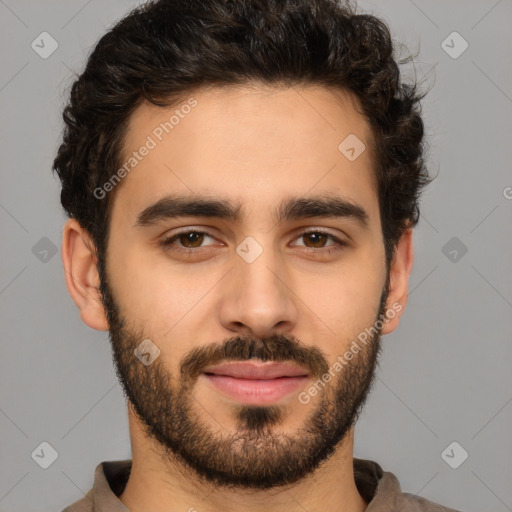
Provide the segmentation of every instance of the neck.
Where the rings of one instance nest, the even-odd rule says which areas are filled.
[[[367,504],[358,492],[355,483],[353,469],[353,428],[338,446],[334,454],[314,472],[295,484],[263,490],[229,489],[207,485],[188,469],[175,460],[164,459],[154,441],[146,436],[139,422],[129,407],[129,416],[132,453],[132,466],[130,476],[126,486],[119,498],[131,512],[141,512],[146,509],[155,512],[195,511],[206,512],[233,512],[243,510],[250,512],[312,512],[329,510],[339,512],[363,512]]]

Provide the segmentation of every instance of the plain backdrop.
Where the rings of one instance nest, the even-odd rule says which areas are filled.
[[[512,379],[511,375],[512,289],[511,255],[512,187],[512,131],[511,38],[512,3],[508,0],[493,1],[374,1],[359,2],[359,6],[384,18],[410,52],[419,51],[415,65],[403,69],[433,88],[422,104],[429,145],[428,167],[438,176],[422,197],[422,216],[414,235],[415,263],[411,278],[409,302],[398,331],[383,338],[384,346],[376,384],[356,429],[355,457],[374,459],[398,477],[403,490],[463,511],[505,512],[512,509]],[[60,184],[50,171],[62,131],[61,113],[75,72],[82,72],[87,55],[99,37],[137,2],[116,0],[27,1],[0,0],[1,110],[0,194],[1,248],[0,296],[1,348],[0,427],[2,434],[0,465],[0,512],[59,511],[82,496],[92,487],[94,467],[101,461],[131,458],[126,407],[113,367],[107,334],[95,331],[83,325],[65,287],[60,252],[62,227],[66,219],[59,202]],[[34,455],[46,441],[59,456],[47,469],[40,468]],[[43,59],[31,44],[44,36],[46,52],[54,44],[44,31],[59,45],[49,57]],[[445,460],[460,462],[467,452],[467,459],[454,470]]]

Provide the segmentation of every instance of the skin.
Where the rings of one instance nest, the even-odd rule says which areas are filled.
[[[131,333],[145,333],[160,349],[159,360],[172,376],[179,375],[179,362],[194,349],[240,335],[257,339],[277,333],[298,339],[306,346],[319,348],[329,366],[349,348],[352,339],[375,322],[387,276],[376,183],[372,173],[371,134],[367,120],[357,112],[354,98],[347,93],[312,85],[301,88],[240,87],[200,90],[192,94],[199,104],[115,187],[107,261],[109,285],[125,318],[130,320]],[[210,485],[164,452],[156,440],[150,437],[129,401],[128,411],[133,463],[131,476],[120,499],[132,512],[189,510],[212,511],[363,511],[367,505],[355,486],[353,470],[354,427],[350,428],[334,452],[317,470],[290,484],[267,489],[244,489]],[[80,312],[82,321],[93,329],[109,331],[109,323],[101,298],[94,246],[89,236],[74,219],[64,226],[62,252],[67,287]],[[195,217],[163,220],[149,227],[133,227],[138,213],[169,192],[225,198],[244,205],[241,222]],[[270,212],[284,197],[332,193],[362,205],[370,218],[367,230],[351,218],[311,218],[275,223]],[[211,431],[220,428],[226,435],[237,431],[235,404],[199,379],[192,388],[192,410]],[[413,261],[412,230],[406,230],[397,245],[390,270],[387,307],[398,304],[402,307],[382,328],[381,335],[395,331],[407,302],[408,281]],[[124,146],[126,156],[141,146],[159,123],[168,120],[176,106],[166,110],[144,102],[131,115]],[[295,394],[282,402],[283,420],[272,427],[272,432],[293,437],[319,405],[319,395],[306,404],[299,403]],[[159,241],[186,227],[208,231],[213,238],[205,237],[194,255],[185,255],[157,245]],[[338,251],[322,256],[323,246],[300,234],[313,228],[325,230],[349,244]],[[337,145],[353,132],[368,148],[352,163],[340,153]],[[264,248],[262,254],[250,265],[236,253],[236,247],[250,235]],[[325,388],[333,392],[336,380]],[[325,245],[335,246],[335,241],[327,239]]]

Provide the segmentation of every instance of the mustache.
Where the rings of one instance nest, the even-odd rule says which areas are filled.
[[[207,366],[226,361],[244,361],[255,358],[265,361],[282,362],[292,362],[308,370],[317,378],[321,378],[330,369],[327,360],[323,352],[316,347],[307,347],[294,337],[278,334],[258,339],[246,336],[238,336],[231,338],[220,344],[213,344],[196,348],[184,357],[180,365],[180,372],[183,380],[195,381]]]

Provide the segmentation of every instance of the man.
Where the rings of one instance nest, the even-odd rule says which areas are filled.
[[[413,262],[412,231],[418,219],[418,196],[430,179],[423,163],[423,130],[416,87],[401,83],[388,28],[381,20],[327,0],[263,1],[159,1],[134,9],[100,40],[71,91],[71,100],[64,113],[66,129],[54,166],[62,182],[61,201],[70,218],[63,231],[62,255],[67,286],[85,325],[109,332],[117,372],[127,399],[132,459],[99,463],[91,491],[64,511],[290,511],[452,511],[401,490],[397,479],[374,462],[353,457],[354,425],[372,385],[382,335],[396,330],[407,301],[408,280]]]

